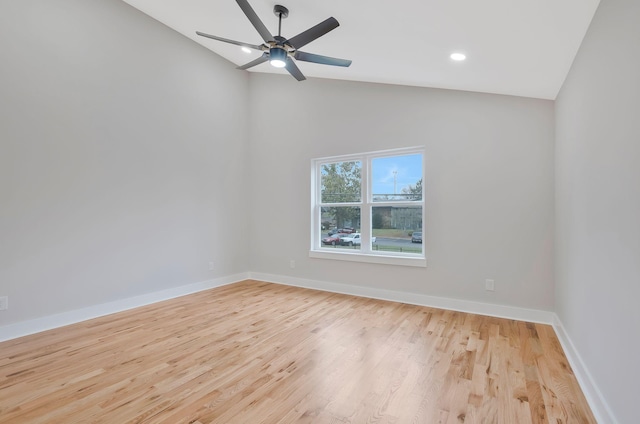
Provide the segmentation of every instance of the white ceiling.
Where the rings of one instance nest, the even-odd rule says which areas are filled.
[[[485,92],[555,100],[600,0],[367,0],[342,1],[338,0],[248,0],[256,13],[273,34],[277,34],[277,18],[273,13],[273,6],[280,3],[291,11],[282,24],[282,36],[289,38],[332,16],[340,22],[339,27],[304,47],[306,52],[353,60],[351,67],[346,68],[299,62],[298,66],[307,77],[314,77]],[[234,0],[123,0],[154,18],[238,65],[246,63],[259,56],[260,52],[244,53],[236,46],[197,36],[195,30],[252,44],[262,44],[262,39]],[[286,70],[273,68],[268,62],[252,68],[251,72],[286,73]],[[454,51],[466,53],[467,61],[455,62],[448,57]],[[292,83],[305,84],[292,79]]]

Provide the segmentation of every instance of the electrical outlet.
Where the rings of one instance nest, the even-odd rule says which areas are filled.
[[[4,297],[0,297],[0,310],[7,310],[8,308],[8,297],[6,296],[2,296]]]
[[[485,282],[485,290],[490,291],[495,291],[495,287],[494,280],[490,279],[486,279]]]
[[[290,260],[290,268],[293,269],[295,268],[295,260]]]
[[[209,263],[209,271],[213,271],[214,269],[214,263],[215,262],[211,261]]]

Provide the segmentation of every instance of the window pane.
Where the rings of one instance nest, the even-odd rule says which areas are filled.
[[[374,202],[403,201],[422,201],[422,154],[411,154],[409,155],[393,156],[376,158],[372,160],[372,199]]]
[[[372,250],[407,253],[422,253],[422,207],[405,207],[377,206],[372,208],[372,235],[377,239],[372,245]]]
[[[347,162],[340,162],[324,164],[321,165],[321,203],[334,203],[357,202],[361,200],[361,161],[349,161]]]
[[[322,247],[351,248],[360,248],[360,239],[359,235],[361,207],[323,207],[321,210],[321,236],[320,238]],[[342,238],[349,236],[347,240],[342,240]]]

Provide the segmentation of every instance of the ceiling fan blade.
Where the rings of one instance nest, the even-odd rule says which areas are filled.
[[[258,32],[266,43],[275,41],[273,35],[269,31],[250,5],[247,0],[236,0],[237,4],[238,4],[254,27]]]
[[[350,60],[334,58],[326,56],[308,53],[301,51],[296,51],[294,55],[295,59],[303,61],[321,64],[327,65],[347,67],[351,65],[352,61]]]
[[[269,59],[269,55],[265,52],[262,56],[244,65],[240,66],[239,65],[236,69],[246,70],[247,69],[265,62]]]
[[[298,49],[311,42],[323,35],[338,27],[339,25],[338,21],[335,18],[331,17],[324,21],[293,37],[286,42],[293,47]]]
[[[285,66],[288,72],[295,78],[299,81],[307,80],[306,79],[306,78],[302,73],[294,62],[290,57],[287,57],[286,62],[286,66]]]
[[[220,37],[196,31],[196,34],[200,36],[220,41],[240,46],[246,47],[257,50],[263,50],[262,46],[241,42]]]

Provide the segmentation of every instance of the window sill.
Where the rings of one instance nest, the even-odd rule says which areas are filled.
[[[340,252],[340,253],[315,250],[310,250],[309,257],[314,258],[368,263],[403,266],[420,267],[426,267],[426,259],[421,257],[412,257],[375,254],[366,254],[353,252]]]

